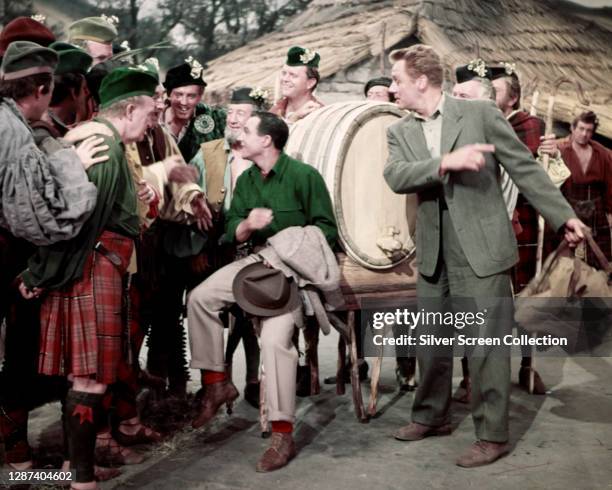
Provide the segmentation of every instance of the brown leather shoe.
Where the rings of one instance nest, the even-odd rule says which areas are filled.
[[[109,467],[126,465],[139,464],[143,462],[146,458],[146,456],[121,445],[111,437],[102,437],[98,436],[96,439],[95,456],[96,463]]]
[[[479,440],[475,442],[457,459],[456,464],[461,467],[468,468],[476,467],[490,464],[510,452],[510,447],[508,443],[501,443]]]
[[[192,423],[192,428],[198,428],[208,423],[217,413],[222,404],[227,404],[229,410],[233,401],[238,398],[239,393],[232,381],[225,380],[207,385],[203,396],[200,403],[199,413]]]
[[[121,432],[121,425],[114,433],[114,438],[120,445],[125,446],[154,443],[160,442],[163,438],[160,433],[142,424],[141,425],[138,431],[133,434],[128,434]]]
[[[394,433],[394,437],[398,440],[405,441],[418,441],[430,436],[437,436],[448,435],[451,433],[452,429],[450,424],[446,424],[439,426],[429,426],[414,422],[413,422],[399,429]]]
[[[519,373],[519,385],[527,391],[529,391],[529,379],[532,368],[525,366],[521,366]],[[533,394],[541,395],[545,395],[547,390],[538,372],[534,368],[534,385]]]
[[[270,447],[266,450],[257,464],[256,469],[257,472],[268,472],[276,470],[287,465],[289,461],[295,457],[296,453],[295,443],[290,433],[273,432],[272,434]]]

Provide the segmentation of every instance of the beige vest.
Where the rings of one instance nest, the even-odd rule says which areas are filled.
[[[208,202],[213,209],[215,213],[219,213],[223,208],[223,203],[227,190],[224,185],[224,180],[228,157],[227,153],[224,147],[225,139],[218,139],[201,144],[201,148],[205,165],[206,175],[206,193]]]

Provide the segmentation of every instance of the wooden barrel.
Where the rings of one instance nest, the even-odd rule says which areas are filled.
[[[416,251],[413,239],[416,220],[416,195],[399,195],[392,192],[384,180],[383,171],[388,156],[386,128],[406,114],[393,104],[360,101],[335,103],[324,107],[312,113],[292,126],[286,152],[290,155],[317,168],[324,178],[331,195],[339,230],[340,242],[348,256],[364,267],[372,269],[389,269],[409,258]]]

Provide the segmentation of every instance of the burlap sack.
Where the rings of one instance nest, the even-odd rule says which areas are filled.
[[[600,262],[602,270],[597,270],[573,255],[567,244],[564,240],[554,253],[549,256],[543,265],[541,273],[531,281],[516,298],[515,307],[515,321],[528,332],[567,338],[570,346],[577,340],[582,323],[581,298],[612,298],[612,268],[590,234],[586,238],[586,243],[594,252]]]

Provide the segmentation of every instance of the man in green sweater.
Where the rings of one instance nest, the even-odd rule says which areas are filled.
[[[136,206],[137,198],[134,183],[125,158],[125,144],[143,139],[150,116],[154,109],[153,95],[158,81],[145,68],[129,66],[116,69],[103,79],[100,91],[101,110],[98,118],[73,130],[85,138],[94,134],[101,136],[108,147],[108,162],[88,169],[88,177],[97,187],[98,195],[95,209],[79,234],[73,239],[38,249],[22,275],[21,294],[28,299],[45,293],[41,308],[41,338],[39,370],[42,374],[68,376],[74,382],[65,402],[64,427],[67,432],[71,468],[74,472],[73,488],[95,488],[94,473],[94,450],[96,438],[96,427],[103,410],[101,402],[108,385],[116,381],[118,366],[124,351],[125,313],[122,308],[128,267],[139,230],[139,223]]]
[[[250,160],[255,164],[239,176],[226,220],[226,235],[228,240],[238,243],[250,241],[254,247],[264,245],[268,238],[289,227],[313,225],[318,227],[332,247],[338,236],[329,193],[323,178],[315,168],[291,158],[282,152],[288,137],[288,126],[279,116],[265,112],[256,112],[245,124],[241,138],[243,158]],[[263,260],[255,253],[222,268],[193,290],[188,301],[189,332],[192,358],[191,367],[202,370],[202,382],[205,392],[199,412],[192,425],[196,428],[204,425],[212,419],[223,404],[232,402],[239,396],[236,387],[226,378],[223,342],[223,323],[218,315],[237,302],[232,287],[236,275],[247,266]],[[296,452],[292,434],[295,413],[296,373],[298,356],[292,342],[295,322],[292,311],[261,318],[261,350],[266,381],[265,404],[272,426],[272,443],[257,465],[257,471],[271,471],[286,465]]]

